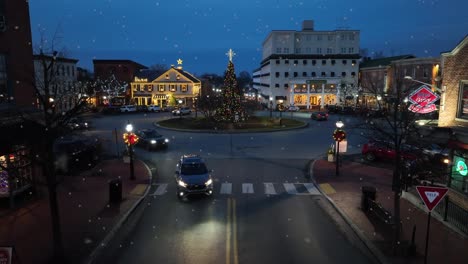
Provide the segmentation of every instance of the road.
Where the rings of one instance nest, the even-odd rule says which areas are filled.
[[[168,151],[149,152],[137,148],[137,156],[148,161],[156,170],[150,194],[105,250],[97,263],[224,263],[228,264],[247,263],[349,263],[371,263],[365,248],[352,232],[336,214],[308,176],[308,167],[313,159],[323,156],[331,142],[331,136],[337,116],[326,122],[311,121],[309,127],[303,129],[270,133],[234,134],[217,134],[178,132],[160,129],[160,132],[171,139]],[[177,160],[183,153],[197,153],[205,157],[209,168],[213,169],[214,193],[212,197],[192,197],[183,201],[177,200],[173,175]],[[91,134],[103,136],[112,142],[112,127],[124,127],[127,118],[137,127],[149,127],[155,120],[169,118],[167,114],[132,115],[100,118],[93,120],[95,127]],[[357,152],[359,139],[350,137],[349,149]],[[308,118],[307,114],[295,113],[295,118]],[[106,147],[111,154],[114,148],[109,143]]]

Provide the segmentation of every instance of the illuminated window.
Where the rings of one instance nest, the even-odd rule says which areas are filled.
[[[177,91],[177,88],[175,84],[171,84],[170,87],[170,91],[173,92]]]
[[[182,92],[187,92],[188,91],[187,84],[182,84],[180,87]]]
[[[148,92],[152,92],[153,90],[153,85],[151,84],[149,85],[148,86]]]
[[[164,92],[165,90],[165,85],[163,84],[159,84],[158,87],[158,91],[160,92]]]
[[[468,119],[468,82],[465,82],[461,84],[460,89],[458,104],[458,108],[457,117],[460,118],[464,119]]]
[[[165,78],[168,79],[169,79],[169,74],[166,74]]]

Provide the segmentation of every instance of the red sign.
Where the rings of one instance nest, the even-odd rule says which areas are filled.
[[[414,104],[419,106],[424,107],[427,105],[433,104],[434,102],[438,100],[439,96],[437,94],[433,93],[431,89],[425,85],[423,85],[409,95],[409,100]]]
[[[449,189],[442,187],[438,187],[420,186],[416,186],[416,188],[420,196],[424,202],[430,213],[432,211],[447,193]]]
[[[423,114],[429,113],[435,111],[437,108],[435,104],[431,104],[423,106],[417,104],[413,104],[409,106],[408,110],[409,110],[416,113]]]

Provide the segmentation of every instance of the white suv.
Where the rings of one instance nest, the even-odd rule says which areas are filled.
[[[161,107],[157,105],[148,105],[147,107],[147,111],[154,112],[161,112]]]
[[[120,107],[120,112],[125,113],[132,112],[136,112],[137,110],[135,105],[124,105]]]

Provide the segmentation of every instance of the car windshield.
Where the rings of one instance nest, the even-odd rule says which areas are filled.
[[[154,131],[145,131],[144,133],[143,131],[144,137],[150,138],[154,138],[161,137],[161,136],[158,132]]]
[[[181,174],[186,175],[197,175],[209,173],[204,163],[186,163],[181,165]]]

